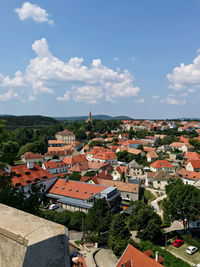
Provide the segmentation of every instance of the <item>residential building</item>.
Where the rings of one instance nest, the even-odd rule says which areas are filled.
[[[185,165],[186,170],[188,171],[199,172],[200,170],[200,159],[196,160],[188,160]]]
[[[26,152],[21,158],[22,162],[26,163],[30,162],[37,163],[38,165],[39,161],[41,164],[43,161],[43,156],[41,154],[37,153],[30,152]]]
[[[110,164],[117,164],[118,160],[117,156],[114,152],[110,151],[105,151],[107,152],[102,152],[98,153],[95,155],[94,155],[92,159],[94,160],[92,161],[104,162]]]
[[[200,179],[200,172],[189,171],[184,169],[181,169],[178,173],[182,180],[183,180],[184,184],[188,184],[193,185]]]
[[[121,182],[123,181],[106,180],[97,178],[97,183],[100,185],[105,186],[109,186],[117,188],[120,192],[121,194],[121,198],[124,200],[130,201],[132,200],[134,201],[139,200],[140,187],[140,183],[136,182],[138,183],[131,182],[133,183]]]
[[[116,211],[120,206],[120,192],[118,192],[117,188],[106,186],[75,181],[64,179],[58,179],[49,192],[46,196],[47,196],[51,203],[58,203],[63,208],[68,210],[75,211],[79,210],[87,213],[89,208],[93,206],[95,200],[104,198],[106,200],[112,211]]]
[[[29,162],[25,165],[20,165],[11,167],[6,169],[6,170],[8,174],[12,173],[12,184],[17,187],[23,187],[24,190],[27,195],[29,195],[31,191],[31,188],[32,184],[36,184],[41,187],[41,191],[44,193],[54,184],[58,177],[54,175],[45,170],[36,164],[31,162]]]
[[[127,168],[127,173],[130,177],[135,178],[143,175],[143,171],[141,166],[134,160],[132,160],[132,161],[128,163]]]
[[[165,190],[165,186],[168,185],[171,180],[174,180],[179,178],[178,175],[174,175],[167,173],[164,171],[161,170],[157,172],[147,172],[146,175],[145,182],[145,186],[147,186],[152,187],[156,189]]]
[[[65,144],[69,144],[73,141],[75,140],[75,136],[73,132],[66,129],[67,130],[65,130],[61,132],[56,133],[55,137],[56,137],[57,140],[61,140],[65,142]]]
[[[146,154],[147,160],[147,162],[156,162],[154,161],[158,160],[159,157],[158,156],[156,152],[154,151],[150,151]]]
[[[150,169],[151,171],[156,172],[160,170],[163,170],[167,172],[173,172],[175,169],[174,165],[172,165],[169,161],[165,160],[158,160],[156,161],[150,165]]]
[[[51,160],[53,161],[44,162],[42,166],[43,169],[53,174],[64,173],[68,171],[68,169],[66,163],[62,161],[56,160]]]

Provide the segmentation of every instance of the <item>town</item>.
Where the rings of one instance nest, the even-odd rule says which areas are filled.
[[[23,224],[23,216],[27,216],[27,221],[41,220],[54,222],[51,226],[52,234],[58,223],[68,230],[66,245],[68,264],[62,266],[108,266],[138,266],[200,266],[200,189],[200,121],[186,120],[104,120],[96,119],[91,112],[86,120],[49,120],[49,125],[42,126],[24,127],[20,126],[10,127],[9,117],[3,116],[0,125],[0,160],[1,164],[0,177],[0,207],[1,213],[0,228],[7,232],[13,229],[9,222],[15,220]],[[64,257],[61,249],[57,253]],[[59,256],[54,257],[58,260]]]

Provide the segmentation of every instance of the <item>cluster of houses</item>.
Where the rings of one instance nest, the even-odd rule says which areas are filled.
[[[64,209],[72,211],[82,211],[87,213],[97,199],[105,199],[111,209],[112,212],[126,210],[132,202],[140,199],[141,187],[158,189],[165,191],[165,187],[171,180],[175,180],[179,178],[186,184],[194,185],[200,190],[200,154],[196,152],[194,147],[190,144],[188,136],[180,136],[178,141],[172,143],[167,145],[161,145],[161,142],[165,135],[157,134],[147,136],[144,138],[130,138],[128,131],[132,128],[134,131],[143,130],[151,132],[157,129],[172,129],[179,125],[178,132],[184,132],[196,131],[199,136],[194,138],[200,142],[200,124],[197,122],[173,122],[159,121],[155,122],[147,121],[123,121],[121,127],[124,131],[113,130],[111,133],[106,132],[102,134],[95,132],[95,137],[86,144],[77,141],[73,132],[66,129],[64,131],[56,133],[55,140],[48,140],[48,151],[43,155],[29,151],[24,154],[21,159],[22,164],[17,166],[8,166],[5,170],[6,175],[12,174],[12,184],[17,187],[23,187],[27,195],[31,194],[31,190],[33,183],[39,185],[46,201],[50,204],[55,203]],[[129,244],[116,265],[117,266],[133,266],[131,262],[136,261],[138,266],[161,266],[163,259],[158,255],[153,259],[151,250],[143,253]],[[125,151],[135,159],[128,162],[118,161],[118,153]],[[91,146],[91,141],[101,141],[104,146]],[[144,159],[144,164],[137,162],[139,157]],[[87,119],[91,122],[91,116]]]
[[[168,145],[159,145],[164,135],[146,136],[144,139],[136,138],[129,139],[129,134],[125,132],[112,131],[103,134],[95,133],[95,137],[86,144],[77,141],[73,132],[66,129],[64,131],[56,133],[55,140],[48,140],[48,151],[43,155],[37,153],[27,152],[22,156],[22,165],[10,167],[6,169],[6,173],[12,173],[12,181],[15,186],[20,187],[24,187],[25,192],[30,193],[32,184],[35,183],[41,185],[41,189],[50,203],[58,203],[62,208],[72,210],[80,210],[86,212],[93,204],[95,199],[104,198],[113,211],[119,210],[123,206],[124,210],[130,201],[139,200],[140,194],[141,186],[164,190],[170,180],[181,178],[185,184],[192,184],[200,188],[200,154],[194,152],[194,148],[189,142],[189,137],[181,136],[179,140]],[[177,126],[177,122],[167,122],[160,121],[156,122],[146,121],[123,121],[122,129],[126,130],[132,127],[134,130],[143,129],[149,130],[158,127],[170,127]],[[135,157],[131,162],[122,162],[118,160],[117,153],[126,151]],[[199,124],[195,122],[178,122],[185,129],[196,129],[199,135]],[[104,147],[100,146],[90,146],[91,141],[101,141],[105,143]],[[146,164],[142,165],[137,162],[138,155],[146,160]],[[81,178],[77,181],[69,178],[75,174],[79,174]]]

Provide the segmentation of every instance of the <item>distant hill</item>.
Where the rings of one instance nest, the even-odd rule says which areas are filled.
[[[132,118],[127,116],[116,116],[112,117],[114,116],[104,115],[96,115],[92,116],[93,119],[108,120],[132,120]],[[72,116],[70,117],[54,117],[54,119],[59,120],[66,120],[64,121],[77,120],[82,121],[87,119],[89,117],[87,116]]]
[[[28,115],[22,116],[4,115],[0,115],[0,119],[6,120],[6,125],[12,127],[21,127],[23,126],[28,127],[43,126],[54,125],[58,123],[58,121],[54,119],[54,118],[37,115]]]

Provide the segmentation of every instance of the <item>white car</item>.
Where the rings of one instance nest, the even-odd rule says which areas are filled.
[[[200,263],[193,265],[193,267],[200,267]]]
[[[58,204],[51,204],[49,207],[50,210],[54,210],[60,207],[59,206]]]
[[[186,253],[190,254],[191,255],[197,252],[198,251],[197,247],[191,246],[190,246],[186,249]]]

